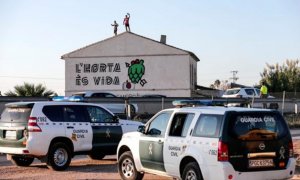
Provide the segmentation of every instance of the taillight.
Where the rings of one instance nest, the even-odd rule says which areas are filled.
[[[37,118],[35,117],[29,117],[28,126],[28,131],[31,132],[42,132],[41,128],[38,126],[37,122]]]
[[[293,147],[293,143],[294,142],[290,141],[288,146],[289,148],[289,156],[291,159],[294,155]]]
[[[228,161],[228,145],[221,141],[219,141],[218,146],[218,161]]]

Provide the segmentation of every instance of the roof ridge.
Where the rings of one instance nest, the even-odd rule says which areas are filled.
[[[195,61],[200,61],[200,59],[192,52],[176,47],[168,44],[162,43],[161,42],[144,36],[131,32],[124,31],[126,32],[123,32],[115,36],[110,37],[100,41],[98,41],[94,43],[87,45],[83,47],[70,52],[65,54],[61,56],[61,60],[62,59],[66,57],[68,57],[69,54],[74,53],[81,50],[92,46],[96,44],[101,43],[106,41],[128,33],[151,41],[158,43],[162,45],[164,45],[178,50],[186,52],[192,56],[197,60]]]

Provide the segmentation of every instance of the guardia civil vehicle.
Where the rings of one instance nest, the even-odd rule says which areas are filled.
[[[293,157],[293,145],[291,135],[288,126],[280,113],[276,110],[260,109],[255,109],[232,107],[181,107],[180,101],[175,103],[179,108],[165,109],[158,113],[143,126],[140,127],[139,132],[132,132],[124,134],[119,144],[117,152],[118,164],[118,170],[121,178],[125,180],[142,179],[145,173],[149,173],[177,178],[187,180],[238,180],[253,179],[257,180],[274,179],[287,179],[293,176],[295,169],[295,160]]]
[[[124,132],[136,131],[138,127],[142,123],[126,120],[121,120],[107,109],[98,104],[94,104],[79,102],[66,102],[64,97],[62,102],[53,101],[27,102],[19,102],[6,104],[5,108],[0,118],[0,153],[7,154],[8,159],[18,166],[29,166],[35,158],[47,163],[48,167],[54,170],[64,170],[69,166],[72,156],[80,154],[86,154],[93,159],[101,159],[106,155],[116,154],[117,146]],[[76,97],[70,98],[76,101]]]

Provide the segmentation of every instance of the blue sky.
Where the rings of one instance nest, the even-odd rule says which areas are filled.
[[[62,95],[64,94],[64,61],[60,59],[61,55],[90,44],[113,36],[113,29],[110,24],[115,20],[120,24],[119,33],[126,31],[122,24],[124,16],[128,11],[131,15],[130,24],[132,32],[159,41],[161,33],[167,35],[167,44],[193,52],[202,60],[198,63],[198,85],[209,86],[217,79],[228,80],[233,75],[229,72],[237,69],[239,78],[237,83],[248,85],[259,84],[260,74],[267,63],[272,64],[277,63],[281,64],[287,59],[300,59],[300,1],[296,0],[192,0],[185,1],[179,0],[153,0],[149,1],[133,0],[117,0],[111,1],[95,0],[0,0],[0,90],[2,94],[12,89],[16,85],[24,82],[41,83]]]

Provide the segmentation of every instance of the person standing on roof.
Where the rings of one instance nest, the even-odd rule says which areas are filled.
[[[260,90],[260,97],[265,99],[266,98],[268,97],[268,88],[266,87],[264,82],[263,82],[261,87]],[[267,103],[263,102],[263,108],[267,108]]]
[[[128,12],[126,16],[125,14],[125,17],[123,21],[123,25],[125,25],[125,28],[127,32],[129,31],[130,33],[130,27],[129,23],[130,15]]]
[[[111,26],[114,26],[114,31],[115,37],[117,35],[118,25],[115,20],[113,25],[112,23]]]

